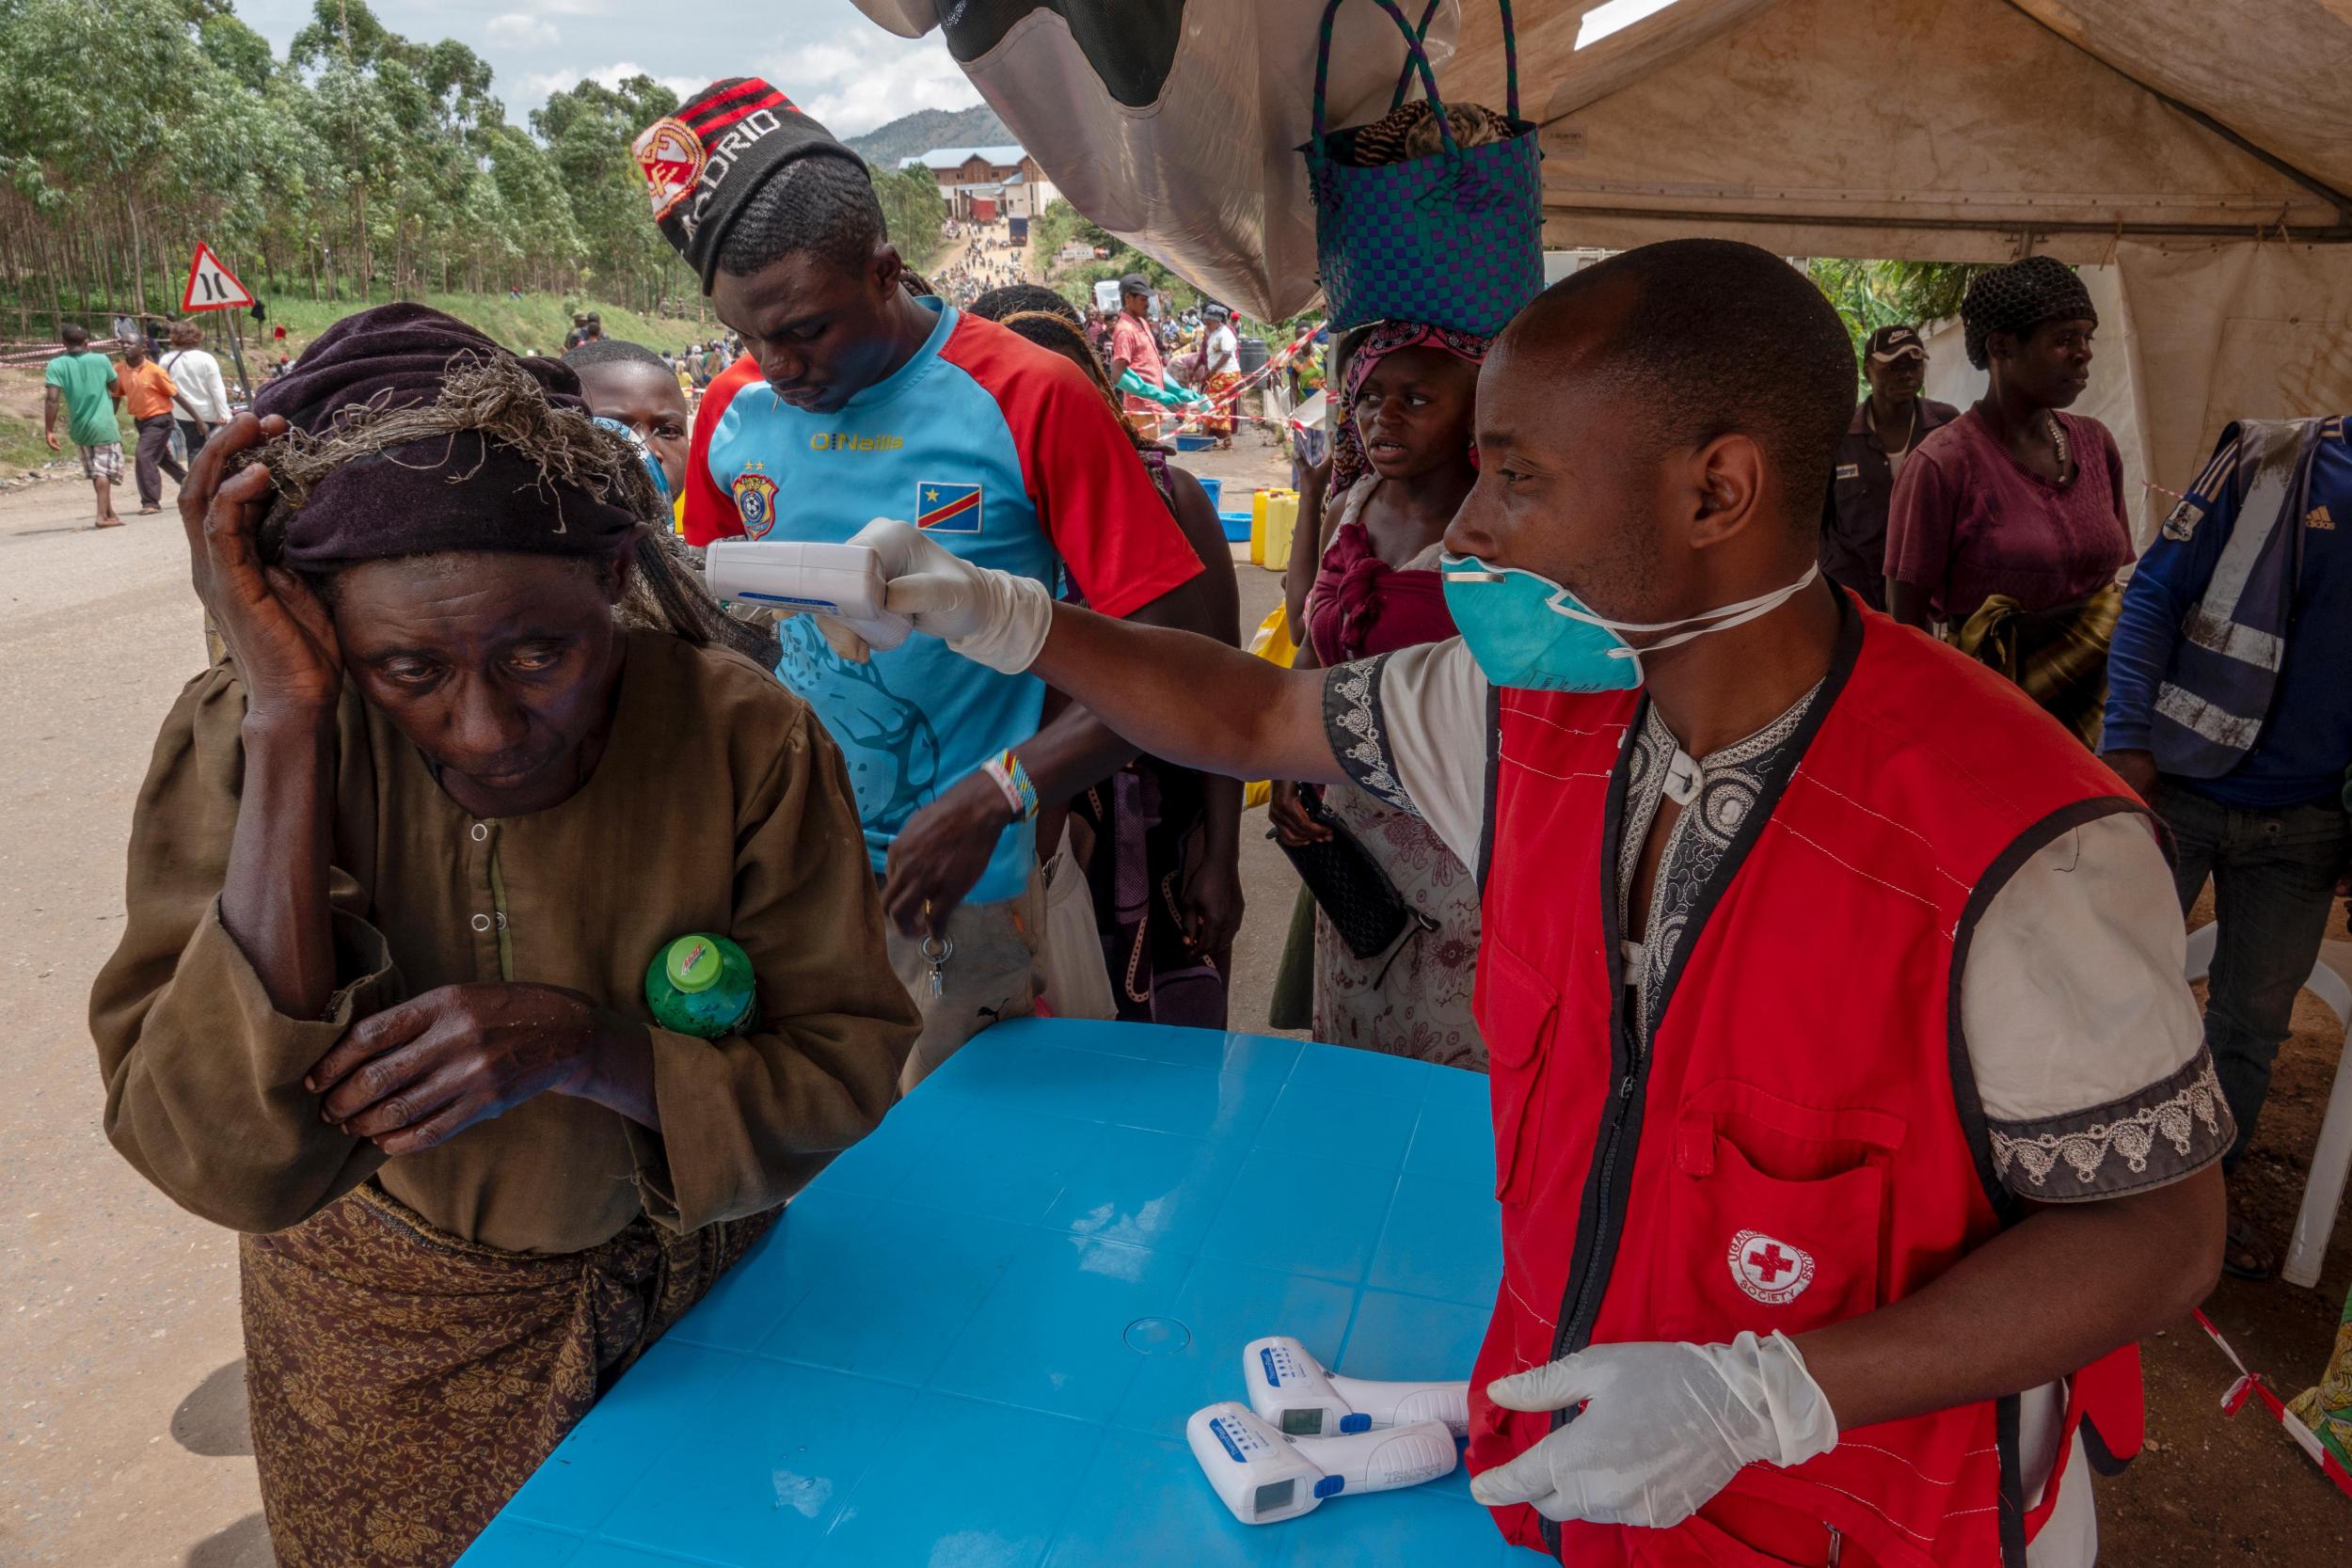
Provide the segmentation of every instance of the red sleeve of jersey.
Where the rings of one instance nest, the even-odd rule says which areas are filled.
[[[708,451],[713,431],[739,389],[763,380],[755,361],[747,354],[714,379],[705,391],[691,426],[682,531],[688,544],[702,547],[716,539],[742,534],[743,529],[730,492],[714,482],[708,467]]]
[[[1044,530],[1091,610],[1123,619],[1199,574],[1203,568],[1111,409],[1082,370],[996,325],[964,314],[941,353],[991,393],[1007,422],[1022,465],[1025,483]]]

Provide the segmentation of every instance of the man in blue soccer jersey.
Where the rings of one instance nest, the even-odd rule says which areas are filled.
[[[721,320],[743,339],[746,355],[708,387],[693,432],[683,518],[691,544],[730,536],[843,542],[877,515],[908,519],[959,557],[1079,591],[1097,611],[1157,622],[1161,601],[1202,570],[1112,413],[1077,368],[990,323],[907,293],[864,163],[764,80],[719,81],[642,133],[634,145],[662,231],[701,276]],[[842,657],[805,616],[785,624],[779,677],[812,704],[844,752],[889,919],[892,958],[926,1016],[903,1080],[911,1087],[988,1022],[1030,1011],[1042,920],[1033,813],[1104,778],[1135,752],[1081,708],[1041,727],[1043,684],[986,670],[926,638],[862,659]]]

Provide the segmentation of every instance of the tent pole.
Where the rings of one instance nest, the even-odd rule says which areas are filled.
[[[2352,198],[2255,144],[2204,112],[2172,98],[2158,89],[2148,87],[2151,94],[2167,106],[2186,117],[2243,152],[2331,205],[2337,214],[2337,228],[2352,227]]]

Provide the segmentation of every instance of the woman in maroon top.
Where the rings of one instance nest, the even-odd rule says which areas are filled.
[[[1477,477],[1470,426],[1477,373],[1489,343],[1486,339],[1416,323],[1390,323],[1375,327],[1348,362],[1333,450],[1327,505],[1336,517],[1305,605],[1306,640],[1295,668],[1327,667],[1455,636],[1437,569],[1442,534]],[[1476,879],[1421,819],[1351,785],[1331,785],[1322,792],[1330,812],[1360,840],[1404,900],[1435,926],[1411,925],[1396,946],[1369,959],[1358,959],[1320,911],[1315,921],[1313,1035],[1319,1039],[1484,1070],[1487,1056],[1470,1007],[1479,922]],[[1269,809],[1277,834],[1293,846],[1332,836],[1305,812],[1296,785],[1279,783]]]
[[[2086,387],[2097,318],[2087,291],[2070,268],[2047,257],[2032,257],[1976,278],[1962,306],[1966,349],[1971,363],[1990,371],[1989,389],[1963,416],[1928,436],[1905,466],[1892,497],[1887,537],[1888,608],[1897,620],[1923,627],[1941,622],[1953,643],[2013,678],[2048,711],[2092,739],[2104,699],[2106,653],[2122,594],[2115,575],[2134,558],[2121,457],[2112,435],[2097,420],[2064,413]]]

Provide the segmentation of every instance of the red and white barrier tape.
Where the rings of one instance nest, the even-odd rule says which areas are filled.
[[[1164,412],[1159,418],[1163,425],[1189,426],[1192,422],[1204,417],[1248,424],[1259,424],[1287,428],[1297,428],[1293,422],[1279,418],[1251,415],[1237,411],[1206,416],[1196,414],[1187,419],[1180,418],[1174,408]],[[1126,410],[1132,417],[1143,418],[1140,410]],[[1198,434],[1200,432],[1185,429],[1185,434]]]
[[[2194,1310],[2194,1318],[2240,1374],[2221,1398],[2221,1408],[2226,1416],[2235,1417],[2250,1398],[2258,1398],[2296,1444],[2343,1493],[2352,1498],[2352,1476],[2304,1422],[2288,1411],[2286,1404],[2259,1375],[2249,1370],[2202,1310]]]
[[[1309,328],[1281,349],[1270,355],[1265,364],[1254,371],[1245,373],[1235,385],[1214,394],[1203,394],[1212,410],[1217,404],[1236,402],[1243,392],[1252,389],[1277,371],[1286,367],[1321,328]],[[1182,404],[1182,410],[1189,410],[1187,417],[1200,417],[1200,404]],[[1171,412],[1180,411],[1172,405]]]

